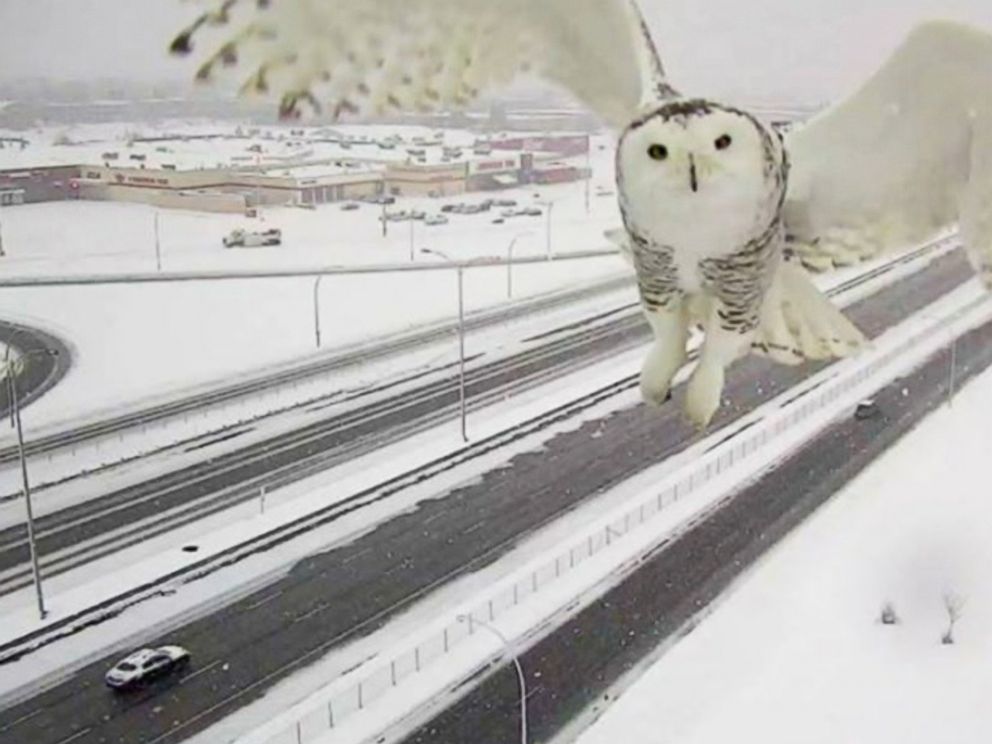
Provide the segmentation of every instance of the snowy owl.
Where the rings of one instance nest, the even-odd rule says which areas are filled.
[[[243,93],[277,97],[282,117],[370,115],[407,110],[430,111],[463,107],[481,93],[525,75],[535,75],[569,90],[615,130],[618,195],[625,229],[611,235],[635,266],[643,310],[655,336],[641,372],[641,391],[648,402],[666,401],[674,374],[686,361],[690,328],[699,327],[704,335],[697,365],[688,381],[685,407],[690,420],[704,428],[720,405],[726,367],[750,350],[786,364],[851,354],[863,344],[862,334],[816,289],[805,269],[822,270],[879,255],[959,222],[969,255],[988,286],[992,280],[992,37],[964,26],[938,22],[919,27],[859,92],[801,128],[785,140],[751,114],[721,103],[683,95],[670,82],[635,0],[224,0],[204,12],[172,42],[172,53],[197,58],[197,81],[235,81]]]

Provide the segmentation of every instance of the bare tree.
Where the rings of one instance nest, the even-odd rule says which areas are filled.
[[[941,640],[943,644],[949,645],[954,643],[953,630],[955,623],[959,620],[962,615],[965,599],[959,595],[953,592],[946,592],[943,596],[943,603],[949,619],[949,624],[947,629],[943,635]]]

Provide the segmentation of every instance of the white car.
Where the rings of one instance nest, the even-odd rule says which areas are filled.
[[[427,216],[424,220],[424,224],[430,226],[443,225],[448,224],[449,221],[447,217],[443,215],[433,215]]]
[[[135,652],[120,661],[105,674],[105,681],[108,686],[117,689],[126,689],[181,668],[188,664],[191,656],[187,650],[179,646],[165,646],[155,649],[146,648]]]
[[[223,238],[223,244],[225,248],[240,247],[251,247],[272,246],[281,245],[281,231],[278,229],[271,229],[263,231],[250,231],[242,229],[236,229]]]

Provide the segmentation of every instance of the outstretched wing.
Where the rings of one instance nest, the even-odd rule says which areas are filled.
[[[992,281],[992,36],[970,27],[944,22],[931,22],[916,29],[878,72],[855,94],[786,137],[792,168],[785,210],[786,226],[805,265],[820,271],[878,255],[885,250],[907,246],[959,223],[970,257],[987,282]]]
[[[213,6],[175,38],[170,51],[182,55],[204,53],[196,78],[202,82],[234,80],[243,94],[277,97],[283,118],[297,118],[307,109],[336,118],[342,114],[377,115],[392,111],[431,111],[463,107],[485,90],[507,84],[521,74],[534,74],[565,87],[614,127],[623,128],[635,117],[642,100],[673,95],[665,82],[663,68],[634,0],[214,0]]]

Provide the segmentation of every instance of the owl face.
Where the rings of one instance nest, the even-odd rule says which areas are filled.
[[[624,134],[617,150],[617,171],[624,211],[637,228],[664,245],[678,245],[696,236],[703,241],[746,241],[754,229],[760,232],[768,223],[769,211],[777,211],[785,183],[784,157],[778,137],[745,113],[702,101],[682,101],[669,104],[631,125]]]

